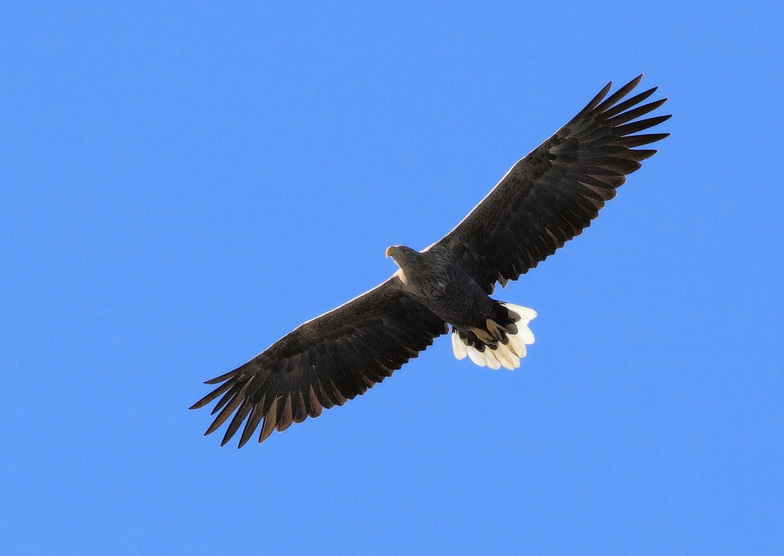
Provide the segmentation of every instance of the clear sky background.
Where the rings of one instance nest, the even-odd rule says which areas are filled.
[[[0,346],[4,425],[0,429],[0,554],[783,554],[784,546],[784,353],[782,125],[784,121],[784,18],[780,2],[600,2],[547,2],[356,2],[216,3],[3,2],[0,8]],[[643,71],[642,87],[659,86],[673,118],[662,127],[672,133],[584,234],[495,297],[536,308],[535,343],[519,371],[493,371],[454,359],[446,337],[364,396],[239,451],[202,434],[211,421],[207,410],[186,410],[209,390],[201,382],[236,367],[302,322],[376,285],[396,269],[383,250],[392,243],[424,248],[450,230],[516,161],[567,121],[611,78],[620,86]]]

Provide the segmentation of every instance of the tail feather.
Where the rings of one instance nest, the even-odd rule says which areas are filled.
[[[456,332],[453,330],[452,338],[452,342],[453,350],[455,356],[458,360],[462,360],[467,356],[468,346],[462,341],[460,339]]]
[[[502,366],[510,370],[520,367],[520,359],[527,355],[527,345],[534,344],[534,336],[527,324],[538,315],[533,309],[509,303],[499,303],[506,309],[508,316],[507,322],[499,323],[489,319],[486,324],[487,329],[477,328],[465,331],[453,327],[452,336],[452,344],[455,357],[460,360],[467,356],[477,365],[498,369]]]

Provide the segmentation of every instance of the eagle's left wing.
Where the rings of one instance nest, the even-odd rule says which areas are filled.
[[[576,116],[542,144],[514,165],[484,199],[447,235],[434,245],[449,251],[488,293],[492,293],[497,280],[503,285],[531,269],[587,227],[607,201],[615,196],[617,187],[625,183],[627,175],[640,168],[640,162],[655,154],[655,150],[636,148],[668,137],[667,133],[637,134],[668,119],[669,115],[639,119],[665,103],[664,99],[640,105],[657,89],[653,88],[621,101],[640,82],[641,75],[604,100],[611,87],[612,81]]]

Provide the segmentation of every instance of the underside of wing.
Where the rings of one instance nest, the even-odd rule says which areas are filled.
[[[669,115],[641,118],[663,104],[666,99],[644,103],[657,89],[653,88],[625,99],[641,80],[641,75],[605,99],[611,88],[611,82],[575,117],[541,145],[515,164],[480,204],[453,230],[435,245],[445,249],[462,261],[466,269],[489,294],[497,281],[503,285],[531,269],[587,227],[607,201],[615,196],[617,188],[626,181],[626,176],[640,168],[642,161],[655,154],[655,150],[637,148],[664,139],[668,133],[640,133],[668,119]]]
[[[206,383],[220,385],[190,408],[200,408],[218,399],[212,413],[217,415],[205,434],[210,434],[229,420],[221,445],[226,444],[244,423],[238,447],[243,447],[261,423],[259,442],[267,438],[273,430],[283,431],[293,423],[320,415],[322,410],[341,405],[380,382],[432,343],[434,338],[448,331],[446,324],[429,310],[414,300],[401,287],[398,279],[394,276],[379,286],[327,313],[307,322],[285,336],[246,364]]]

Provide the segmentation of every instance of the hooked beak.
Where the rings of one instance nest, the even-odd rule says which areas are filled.
[[[385,253],[386,257],[388,258],[391,256],[394,249],[394,248],[395,247],[391,246],[389,247],[388,247]]]

